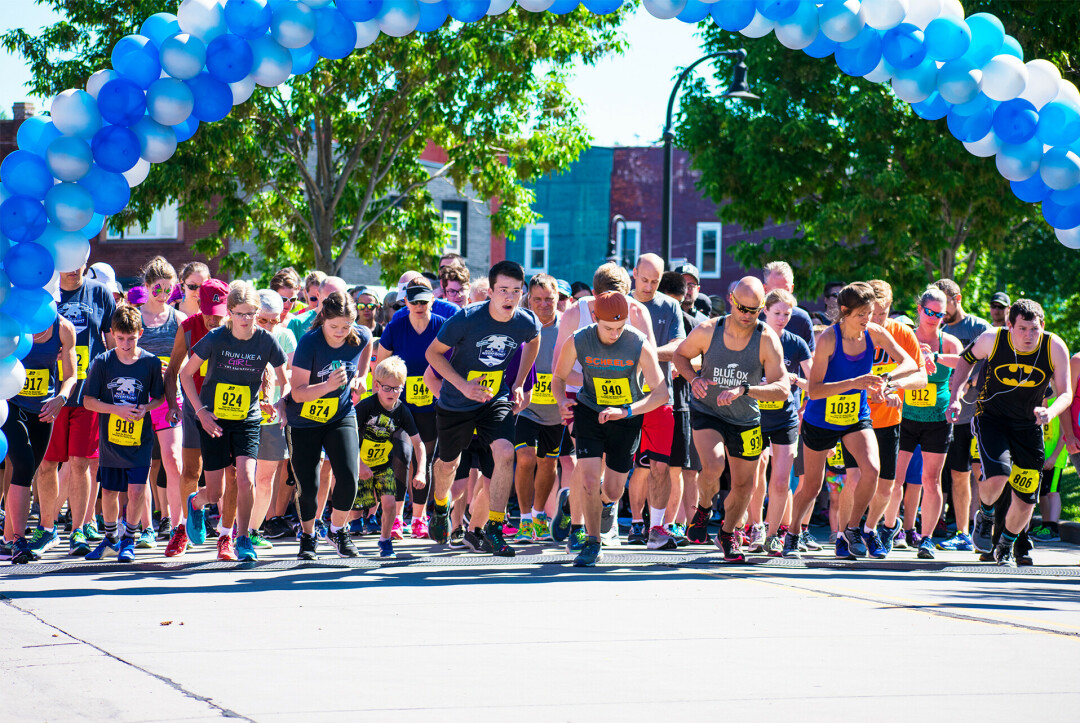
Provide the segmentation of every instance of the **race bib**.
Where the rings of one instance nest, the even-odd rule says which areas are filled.
[[[1052,451],[1052,447],[1056,441],[1053,428],[1050,424],[1045,424],[1042,429],[1044,444],[1048,452]]]
[[[841,426],[849,426],[859,422],[860,404],[860,395],[856,393],[829,396],[826,401],[825,421],[830,424]]]
[[[361,399],[365,399],[369,397],[373,394],[373,388],[372,373],[369,371],[365,377],[363,384],[364,390],[361,395]]]
[[[303,418],[322,423],[326,423],[335,416],[339,408],[339,400],[336,396],[332,398],[322,398],[307,402],[302,405],[300,415]]]
[[[971,443],[970,450],[970,455],[972,459],[979,459],[979,451],[978,438],[973,436]]]
[[[886,373],[890,373],[896,369],[898,365],[894,361],[887,364],[877,364],[872,366],[871,374],[879,376]]]
[[[937,393],[937,384],[933,383],[929,383],[924,389],[910,390],[905,390],[905,403],[909,406],[923,408],[934,407]]]
[[[842,440],[838,440],[834,448],[828,453],[828,458],[833,464],[833,466],[841,466],[843,462],[843,453]]]
[[[375,442],[364,438],[360,452],[361,463],[362,462],[369,467],[376,467],[388,464],[392,445],[392,442]]]
[[[756,427],[751,429],[740,432],[743,450],[743,456],[751,456],[761,454],[763,447],[763,441],[760,427]]]
[[[76,376],[77,380],[86,380],[89,363],[89,351],[88,346],[75,346],[76,360]],[[60,379],[66,379],[63,369],[63,362],[58,359],[58,368]]]
[[[468,373],[467,377],[467,381],[476,381],[489,389],[496,396],[502,387],[503,371],[495,371],[481,372],[473,371]]]
[[[425,384],[422,376],[408,376],[406,382],[406,401],[413,406],[419,407],[430,406],[434,401],[434,396],[430,389]]]
[[[778,411],[783,409],[785,402],[783,401],[758,401],[759,409],[763,411]]]
[[[555,405],[555,400],[551,388],[552,374],[537,374],[537,380],[533,390],[532,399],[532,403],[540,405]]]
[[[144,419],[126,420],[114,414],[110,414],[108,426],[108,441],[113,444],[128,447],[135,447],[141,445],[141,439]]]
[[[19,396],[40,398],[47,396],[48,392],[49,373],[49,369],[26,369],[26,379]]]
[[[204,360],[202,364],[199,369],[199,375],[204,378],[208,375],[208,360]]]
[[[171,357],[159,355],[158,357],[162,364],[162,368],[163,372],[167,369],[171,361]]]
[[[627,405],[632,403],[629,380],[625,378],[617,379],[593,378],[595,392],[598,404],[602,406],[614,406]]]
[[[1040,480],[1040,474],[1039,470],[1025,469],[1013,465],[1008,481],[1009,485],[1018,492],[1025,494],[1031,494],[1038,490]]]
[[[245,386],[221,383],[215,387],[214,406],[214,415],[220,419],[226,420],[237,421],[246,419],[250,411],[251,403],[251,393],[249,388]]]

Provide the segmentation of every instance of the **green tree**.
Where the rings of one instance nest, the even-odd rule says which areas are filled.
[[[796,222],[793,236],[740,245],[733,251],[742,264],[756,266],[764,261],[783,257],[798,266],[799,287],[818,293],[825,281],[884,278],[893,284],[898,301],[909,299],[926,283],[942,276],[955,278],[969,294],[1045,267],[1067,268],[1077,254],[1057,243],[1036,206],[1017,200],[991,159],[972,157],[950,133],[944,119],[930,123],[918,117],[885,86],[842,74],[831,57],[821,61],[781,46],[773,36],[755,40],[728,33],[711,24],[703,31],[706,51],[747,47],[754,91],[762,97],[760,103],[735,103],[710,95],[703,80],[696,80],[683,99],[677,142],[690,151],[701,176],[700,188],[715,201],[730,199],[721,211],[722,219],[758,229],[771,220]],[[1080,22],[1080,2],[998,1],[964,3],[968,13],[987,11],[998,16],[1031,56],[1055,61],[1068,78],[1075,78]],[[1072,294],[1071,286],[1050,287],[1042,281],[1035,288],[1055,301]]]
[[[220,224],[218,232],[199,242],[198,250],[212,257],[228,239],[253,239],[270,269],[288,262],[337,274],[350,254],[382,265],[384,279],[395,279],[405,267],[427,267],[446,241],[446,231],[431,201],[429,183],[444,176],[462,190],[468,183],[479,197],[500,199],[492,220],[494,233],[506,233],[533,220],[526,182],[571,163],[590,142],[577,103],[564,84],[566,67],[592,63],[623,46],[618,30],[622,14],[599,17],[580,9],[565,17],[514,8],[503,15],[467,25],[451,21],[435,32],[384,38],[340,61],[323,60],[310,72],[274,89],[261,89],[223,121],[205,125],[133,193],[130,209],[109,220],[114,229],[145,220],[164,202],[178,198],[182,219],[198,224],[213,216]],[[40,0],[66,17],[38,34],[16,28],[2,36],[3,47],[21,53],[33,69],[32,91],[48,96],[70,87],[82,87],[90,73],[107,66],[110,49],[118,39],[135,31],[153,13],[175,10],[176,0]],[[429,140],[446,150],[446,161],[434,169],[418,160]],[[235,273],[250,270],[251,259],[235,253],[224,260]]]

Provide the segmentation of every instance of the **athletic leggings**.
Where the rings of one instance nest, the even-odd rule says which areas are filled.
[[[12,466],[11,484],[22,487],[31,487],[33,478],[48,446],[53,424],[40,421],[38,414],[9,403],[9,416],[1,428],[8,442],[8,460]]]
[[[430,471],[428,471],[428,483],[425,487],[418,489],[411,487],[411,472],[415,454],[411,439],[402,433],[395,435],[393,442],[393,451],[392,466],[395,478],[395,501],[404,502],[408,493],[412,503],[421,505],[426,504],[430,485]],[[428,454],[427,458],[429,469],[431,464],[432,456]]]
[[[287,427],[286,432],[290,455],[290,462],[298,487],[299,509],[301,521],[313,520],[316,516],[319,481],[318,467],[324,448],[335,478],[331,499],[332,508],[339,511],[351,511],[357,494],[359,467],[359,441],[355,416],[348,416],[337,422],[302,428]]]

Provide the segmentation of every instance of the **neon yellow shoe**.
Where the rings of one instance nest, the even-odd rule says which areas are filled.
[[[536,542],[552,542],[549,521],[546,515],[542,514],[533,518],[532,527],[532,539]]]
[[[513,542],[533,542],[533,525],[532,521],[523,521],[519,525],[516,533],[513,538]]]

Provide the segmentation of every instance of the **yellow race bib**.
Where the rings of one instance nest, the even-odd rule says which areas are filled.
[[[971,458],[976,459],[980,459],[979,451],[978,438],[973,436],[971,443],[970,450],[970,454]]]
[[[778,411],[783,409],[785,402],[783,401],[759,401],[758,404],[760,410],[765,411]]]
[[[392,442],[375,442],[364,438],[360,452],[360,460],[369,467],[376,467],[388,464],[392,445]]]
[[[365,377],[363,384],[364,390],[361,395],[361,399],[365,399],[369,397],[373,394],[373,389],[372,372],[369,371]]]
[[[1056,441],[1053,427],[1049,424],[1043,425],[1042,430],[1044,445],[1048,454],[1053,451],[1053,446]]]
[[[26,379],[19,396],[39,398],[47,396],[48,392],[49,373],[49,369],[26,369]]]
[[[1027,469],[1013,466],[1008,481],[1009,485],[1022,494],[1031,494],[1037,491],[1040,483],[1040,472],[1037,470]]]
[[[843,466],[843,451],[842,440],[838,440],[834,448],[829,453],[827,457],[834,467],[839,466]]]
[[[326,423],[335,416],[339,408],[339,398],[334,397],[332,398],[322,398],[304,403],[301,408],[300,417],[321,423]]]
[[[470,371],[467,376],[467,381],[476,381],[489,389],[493,395],[497,395],[502,385],[503,375],[503,371],[489,371],[485,372],[475,371]]]
[[[551,388],[552,374],[537,374],[537,380],[532,393],[532,403],[540,405],[555,405],[555,400]]]
[[[421,376],[409,376],[406,380],[406,402],[414,406],[419,407],[429,406],[434,403],[434,397],[432,391],[425,385],[422,374]]]
[[[876,364],[872,366],[871,374],[879,376],[894,371],[898,366],[894,361],[887,364]]]
[[[250,389],[245,386],[222,383],[218,383],[215,390],[213,414],[220,419],[234,421],[244,420],[248,417],[251,405],[251,396]]]
[[[167,356],[163,356],[159,355],[158,357],[162,363],[162,367],[163,373],[167,369],[171,361],[171,357]]]
[[[910,390],[905,390],[905,402],[908,406],[924,408],[929,408],[935,405],[937,390],[937,383],[929,383],[924,389]]]
[[[593,378],[595,393],[598,404],[602,406],[618,406],[631,404],[633,401],[631,397],[629,379],[623,378],[619,379]]]
[[[132,447],[140,446],[144,419],[132,420],[126,420],[114,414],[110,414],[108,426],[108,441],[119,446]]]
[[[77,380],[86,380],[89,363],[89,351],[88,346],[75,346],[76,362]],[[58,369],[60,379],[66,379],[63,369],[63,364],[61,360],[58,360]]]
[[[860,393],[845,394],[829,396],[826,400],[825,421],[836,426],[849,426],[855,424],[859,421],[860,406]]]
[[[742,431],[740,434],[742,442],[743,452],[743,456],[751,456],[758,455],[762,452],[763,446],[763,441],[760,427],[756,427],[751,429]]]
[[[204,360],[202,364],[199,369],[199,375],[204,378],[208,375],[208,360]]]

